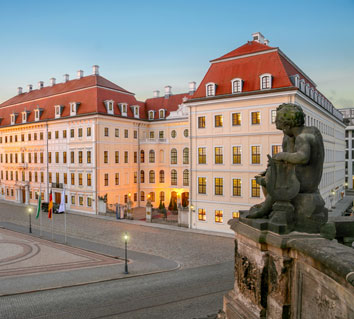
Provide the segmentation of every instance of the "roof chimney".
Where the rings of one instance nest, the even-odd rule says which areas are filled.
[[[83,77],[83,71],[82,70],[78,70],[77,73],[77,78],[80,79]]]
[[[265,39],[261,32],[257,32],[252,34],[253,40],[254,41],[262,44],[266,44],[264,43]]]
[[[56,79],[55,78],[51,78],[50,81],[51,86],[54,86],[56,83]]]
[[[153,90],[153,97],[156,98],[160,96],[160,91],[159,90],[155,90],[154,92]]]
[[[268,46],[269,45],[269,41],[270,40],[266,39],[264,40],[264,44]]]
[[[170,95],[172,95],[171,86],[165,86],[165,98],[169,98]]]
[[[65,74],[63,75],[64,79],[64,82],[68,82],[69,80],[69,74]]]
[[[93,73],[91,74],[95,75],[99,75],[99,66],[97,65],[93,65],[92,68],[93,72],[92,70]]]
[[[189,82],[189,95],[193,95],[196,90],[196,82],[192,81],[193,82]]]
[[[28,84],[30,85],[27,85],[28,91],[29,92],[31,92],[33,88],[32,84]]]
[[[39,81],[38,84],[38,89],[42,89],[44,86],[44,82],[43,81]]]
[[[22,87],[18,87],[17,89],[18,95],[22,94]]]

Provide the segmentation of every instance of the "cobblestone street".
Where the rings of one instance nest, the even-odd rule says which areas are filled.
[[[143,226],[105,218],[84,216],[70,213],[67,216],[67,235],[73,237],[79,238],[115,247],[124,248],[123,235],[126,231],[129,235],[129,249],[139,252],[160,256],[177,262],[181,264],[182,268],[196,267],[215,264],[233,260],[234,248],[234,240],[230,237],[224,237],[197,233],[187,229],[178,230],[158,228],[147,226]],[[25,206],[21,206],[0,202],[0,222],[7,222],[28,227],[29,221],[29,217]],[[54,233],[64,234],[64,218],[63,214],[54,214]],[[48,232],[51,232],[51,222],[45,213],[42,213],[42,229]],[[32,225],[33,229],[39,229],[39,219],[35,220],[34,215],[32,217]]]

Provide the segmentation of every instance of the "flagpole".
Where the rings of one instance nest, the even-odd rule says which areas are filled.
[[[65,232],[65,238],[64,242],[66,245],[67,241],[67,231],[66,216],[66,208],[65,206],[64,215],[64,220],[65,226],[64,224]],[[64,199],[61,200],[64,201],[65,204],[65,191],[65,190],[63,187],[63,191],[62,195],[64,198]]]
[[[53,204],[51,217],[52,221],[52,240],[54,240],[53,230],[54,224],[54,204]],[[52,190],[51,188],[51,192],[52,194]]]
[[[41,207],[39,208],[40,214],[40,237],[42,237],[42,216]],[[41,182],[40,185],[40,189],[39,196],[41,196]]]

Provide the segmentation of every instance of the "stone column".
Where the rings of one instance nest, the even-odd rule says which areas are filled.
[[[25,198],[25,204],[29,204],[29,187],[27,184],[25,187],[26,200]]]

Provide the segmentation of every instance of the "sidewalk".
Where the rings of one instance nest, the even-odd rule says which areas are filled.
[[[329,219],[332,219],[343,215],[343,214],[348,208],[352,206],[354,198],[354,196],[345,196],[344,198],[340,200],[336,203],[334,208],[328,213]]]
[[[0,223],[0,296],[51,289],[81,285],[92,283],[126,278],[179,269],[179,264],[161,257],[130,251],[128,244],[129,274],[124,274],[124,249],[104,245],[85,240],[69,237],[67,239],[67,245],[63,245],[64,239],[63,235],[55,234],[54,241],[48,241],[52,234],[44,231],[40,239],[38,230],[34,229],[32,235],[28,234],[28,228],[10,223]]]

